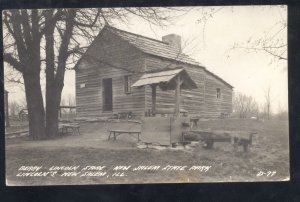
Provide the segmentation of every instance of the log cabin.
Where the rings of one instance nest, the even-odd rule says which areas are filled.
[[[232,113],[232,95],[233,87],[228,83],[218,76],[210,71],[198,62],[182,52],[181,47],[181,37],[175,34],[163,36],[161,41],[132,33],[109,26],[105,25],[75,66],[76,74],[76,111],[77,117],[84,118],[106,118],[111,117],[116,113],[125,113],[129,112],[133,117],[144,117],[152,108],[152,91],[150,86],[132,87],[142,76],[148,73],[181,68],[185,70],[197,87],[192,89],[182,89],[180,92],[180,109],[187,111],[188,115],[206,118],[214,118]],[[175,104],[174,100],[175,96],[174,90],[164,90],[157,87],[156,94],[156,110],[173,110]]]

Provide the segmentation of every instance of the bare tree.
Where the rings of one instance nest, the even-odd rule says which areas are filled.
[[[271,101],[272,103],[271,94],[271,86],[270,83],[264,91],[265,103],[265,109],[266,115],[268,120],[270,120],[271,108]]]
[[[257,103],[254,98],[241,93],[237,93],[234,98],[233,107],[235,112],[238,116],[240,118],[248,118],[252,116],[254,116],[258,117],[259,112],[259,108]]]
[[[252,36],[243,42],[238,42],[234,43],[230,50],[230,51],[237,50],[243,50],[247,53],[257,53],[262,52],[272,56],[272,61],[287,60],[287,22],[286,18],[287,8],[286,6],[264,6],[259,8],[263,10],[267,9],[271,9],[276,10],[280,17],[280,19],[268,28],[262,35],[258,36]],[[209,21],[221,12],[225,10],[225,8],[230,9],[233,14],[235,11],[235,6],[226,7],[222,6],[220,7],[205,7],[199,8],[201,13],[200,17],[198,18],[197,23],[202,25],[202,29],[203,45],[205,45],[205,30]],[[253,6],[254,9],[258,7]]]
[[[33,139],[45,138],[44,121],[44,112],[40,80],[41,58],[40,44],[42,35],[39,28],[40,24],[39,20],[41,17],[36,9],[29,14],[26,10],[11,10],[3,12],[4,38],[8,38],[5,45],[3,59],[11,66],[22,74],[24,81],[25,90],[29,113],[30,120],[29,127],[29,131]]]
[[[278,104],[278,108],[277,112],[274,116],[276,119],[281,120],[288,120],[289,116],[288,118],[288,110],[282,107],[279,101]]]
[[[281,18],[267,29],[261,36],[251,36],[245,41],[241,43],[234,43],[231,50],[239,49],[237,50],[243,50],[247,53],[257,53],[261,52],[271,56],[272,57],[272,61],[287,60],[287,21],[284,15],[286,15],[287,7],[285,6],[279,6],[275,7],[281,17]],[[270,8],[274,9],[274,6]],[[264,8],[267,9],[269,8]]]
[[[197,10],[202,13],[201,14],[199,18],[197,19],[197,23],[202,25],[202,38],[203,46],[205,47],[206,42],[205,38],[205,34],[207,23],[216,15],[226,7],[222,6],[220,7],[202,7],[198,9]]]
[[[142,18],[148,23],[162,26],[166,24],[172,14],[173,8],[103,8],[95,8],[93,9],[62,9],[28,10],[7,10],[3,12],[4,53],[3,57],[4,61],[17,71],[21,73],[24,84],[29,116],[29,132],[32,139],[42,139],[54,137],[58,134],[58,114],[62,91],[64,84],[64,78],[66,69],[71,69],[82,54],[97,35],[101,27],[105,24],[113,24],[117,22],[128,23],[128,17],[133,15]],[[45,104],[46,112],[44,109],[41,84],[41,72],[45,69],[46,77],[46,100]]]

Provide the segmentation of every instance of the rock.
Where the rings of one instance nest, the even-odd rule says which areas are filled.
[[[82,117],[78,117],[73,119],[76,121],[86,121],[87,118]]]
[[[199,146],[200,143],[198,141],[194,141],[192,142],[191,142],[190,146],[193,147]]]
[[[193,148],[191,146],[187,145],[185,147],[186,150],[192,150]]]
[[[153,149],[161,150],[165,150],[167,148],[164,146],[155,145],[154,147],[153,145]]]
[[[154,148],[153,147],[153,145],[152,144],[148,144],[146,147],[150,149]]]
[[[184,146],[180,145],[176,145],[175,147],[168,147],[172,150],[184,150],[185,149]]]
[[[141,124],[143,122],[136,120],[128,120],[128,122],[131,122]]]
[[[144,144],[142,145],[137,145],[137,148],[142,149],[146,149],[148,147]]]
[[[98,122],[98,119],[96,118],[90,118],[86,119],[86,122]]]
[[[104,118],[100,117],[96,119],[100,122],[107,122],[108,120],[108,118]]]
[[[139,142],[138,143],[137,141],[136,146],[142,145],[145,145],[145,143]]]
[[[22,133],[18,136],[20,137],[29,136],[29,133]]]

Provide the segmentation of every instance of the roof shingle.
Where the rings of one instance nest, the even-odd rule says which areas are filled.
[[[165,42],[153,39],[143,36],[124,31],[125,30],[120,30],[113,27],[107,26],[103,28],[111,31],[119,36],[123,39],[127,41],[131,44],[136,47],[140,50],[146,53],[153,55],[170,59],[185,63],[186,63],[199,66],[201,64],[187,55],[185,54],[180,52],[179,50]]]

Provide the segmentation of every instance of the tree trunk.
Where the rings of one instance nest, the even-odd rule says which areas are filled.
[[[57,136],[58,134],[58,130],[59,122],[58,118],[59,110],[59,103],[60,99],[58,100],[56,91],[52,86],[51,88],[47,88],[47,93],[48,95],[46,101],[47,99],[46,112],[46,133],[48,138],[52,138]],[[49,96],[50,95],[52,96]]]
[[[58,119],[59,109],[61,98],[61,94],[63,89],[64,83],[64,79],[67,57],[68,59],[68,47],[72,36],[72,32],[74,27],[74,19],[76,15],[76,9],[72,9],[69,13],[66,20],[66,26],[65,31],[62,37],[62,39],[58,53],[58,62],[56,72],[54,75],[54,70],[55,66],[54,61],[54,40],[53,36],[54,28],[55,23],[51,28],[51,22],[49,25],[50,27],[48,31],[45,35],[46,41],[46,100],[46,126],[47,136],[50,138],[54,137],[58,135]],[[50,16],[46,16],[46,23],[48,23],[47,19]],[[51,17],[51,13],[47,13],[50,15]]]
[[[47,95],[48,95],[46,99],[47,104],[46,107],[46,133],[48,138],[52,138],[58,136],[59,118],[59,114],[60,104],[61,98],[62,88],[58,87],[55,85],[51,86],[48,86],[46,92],[47,90]]]
[[[55,23],[51,22],[52,17],[53,13],[53,10],[47,10],[45,16],[45,26],[49,28],[45,34],[46,48],[45,47],[46,55],[46,109],[46,134],[48,138],[52,138],[57,136],[58,134],[58,116],[59,104],[57,100],[57,92],[55,82],[55,65],[54,42],[54,36]]]
[[[40,82],[40,79],[39,72],[34,72],[36,73],[23,73],[24,82],[25,88],[26,98],[28,110],[29,122],[29,133],[30,137],[34,140],[45,139],[46,136],[45,131],[45,120],[44,116],[45,114],[43,104],[43,100]]]

